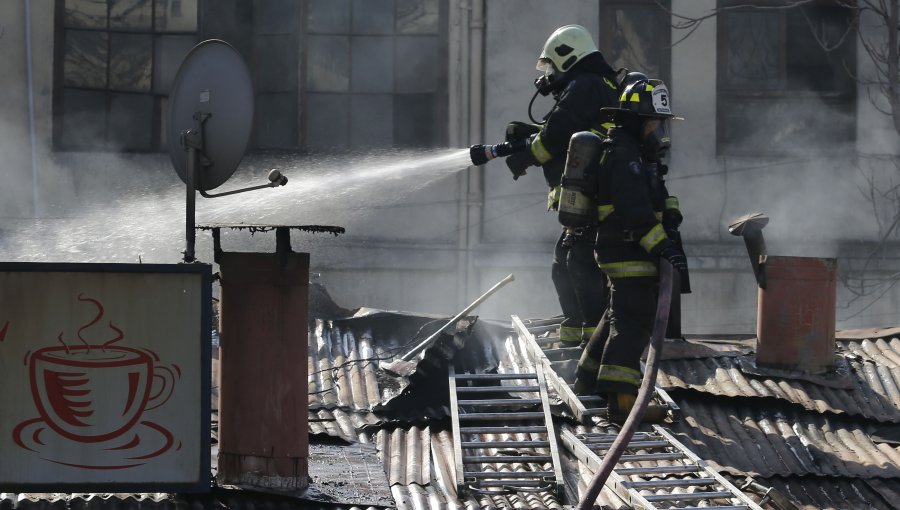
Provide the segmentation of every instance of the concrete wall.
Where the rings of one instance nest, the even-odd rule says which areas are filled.
[[[53,28],[53,1],[13,0],[0,5],[0,88],[0,151],[3,155],[0,172],[4,180],[3,187],[8,190],[0,201],[0,217],[18,218],[31,217],[37,212],[52,211],[60,193],[60,180],[53,178],[42,170],[52,164],[48,148],[51,135]],[[29,82],[28,68],[29,56],[32,64],[31,81]],[[26,30],[26,10],[30,18],[30,31]],[[28,45],[26,36],[31,37]]]

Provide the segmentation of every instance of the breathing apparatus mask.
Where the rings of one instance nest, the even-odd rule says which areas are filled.
[[[644,121],[641,140],[641,152],[645,160],[652,161],[660,161],[671,146],[671,142],[668,130],[668,119],[661,118],[657,119],[650,118]]]
[[[559,74],[550,58],[540,58],[537,63],[536,69],[543,72],[541,76],[535,79],[534,84],[539,94],[543,96],[547,96],[554,92],[558,92],[563,82],[560,78]]]

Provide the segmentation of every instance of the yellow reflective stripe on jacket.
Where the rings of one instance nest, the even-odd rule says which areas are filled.
[[[614,205],[610,204],[606,204],[597,206],[598,216],[598,220],[602,222],[615,210]]]
[[[616,125],[612,122],[605,122],[601,124],[602,130],[592,129],[590,131],[595,134],[601,137],[605,137],[609,136],[610,130]]]
[[[677,197],[671,196],[665,199],[665,208],[668,209],[673,209],[678,210],[680,209],[679,205],[679,201]]]
[[[566,343],[573,343],[580,344],[582,337],[582,328],[578,327],[560,326],[559,331],[559,337],[561,342]]]
[[[596,326],[592,326],[590,327],[586,327],[582,328],[582,339],[586,341],[590,340],[590,339],[593,335],[596,329]]]
[[[537,134],[531,143],[530,147],[532,154],[538,162],[541,166],[552,158],[552,154],[547,150],[542,141],[540,134]]]
[[[639,244],[649,253],[661,242],[667,238],[665,231],[660,223],[657,223],[649,232],[640,239]]]
[[[624,262],[600,263],[600,268],[608,277],[613,278],[642,277],[651,277],[657,275],[657,269],[655,263],[647,261],[622,261]]]
[[[626,367],[614,365],[604,365],[599,366],[598,379],[599,380],[614,382],[620,382],[640,386],[641,382],[641,373],[637,370]]]
[[[605,77],[604,76],[603,80],[608,86],[614,90],[618,90],[618,86],[612,82],[612,81]]]
[[[549,190],[547,198],[547,206],[548,210],[558,210],[559,203],[561,196],[561,186],[557,185]]]

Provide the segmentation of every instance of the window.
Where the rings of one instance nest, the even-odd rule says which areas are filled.
[[[670,16],[667,11],[669,2],[659,2],[655,0],[603,0],[600,5],[600,29],[599,48],[614,69],[625,67],[630,70],[643,72],[651,78],[659,78],[669,83],[671,54],[671,29]]]
[[[54,82],[54,147],[64,150],[97,150],[154,151],[163,148],[165,102],[179,65],[188,51],[198,42],[198,0],[57,0],[57,43]]]
[[[717,82],[718,152],[727,154],[748,155],[789,153],[798,148],[836,147],[855,139],[854,113],[856,89],[849,72],[855,69],[855,39],[851,36],[843,37],[852,21],[852,12],[831,2],[823,1],[793,8],[745,8],[721,11],[718,21],[718,63]],[[732,3],[720,1],[719,7],[729,7]]]
[[[306,58],[302,116],[304,129],[303,144],[312,149],[336,147],[362,148],[367,147],[416,147],[439,146],[446,144],[447,58],[446,2],[435,0],[309,0],[306,4]]]

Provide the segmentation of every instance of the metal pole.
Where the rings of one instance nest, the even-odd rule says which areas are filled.
[[[186,182],[186,230],[185,234],[186,242],[186,248],[184,252],[184,263],[190,263],[195,261],[195,209],[196,195],[195,186],[197,150],[189,145],[187,149]]]
[[[472,311],[495,292],[508,283],[515,280],[514,275],[510,274],[499,282],[451,319],[441,328],[407,353],[400,357],[401,360],[408,361],[412,359],[425,349],[445,331],[450,328],[463,317]]]

